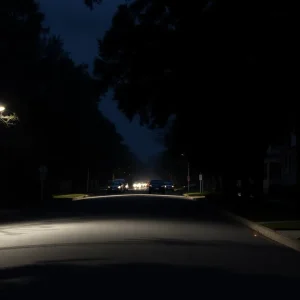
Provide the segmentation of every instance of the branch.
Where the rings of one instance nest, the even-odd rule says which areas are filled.
[[[10,115],[4,115],[0,114],[0,120],[4,125],[8,127],[16,125],[19,121],[19,120],[18,116],[14,113]]]
[[[95,3],[96,5],[101,3],[103,1],[101,0],[84,0],[85,5],[89,7],[92,11],[92,8],[93,10]]]

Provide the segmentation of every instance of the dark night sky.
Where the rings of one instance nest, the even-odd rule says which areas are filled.
[[[120,0],[104,0],[102,4],[98,6],[91,12],[85,5],[83,0],[40,0],[41,11],[46,14],[46,25],[50,26],[51,32],[56,35],[60,35],[64,42],[65,46],[65,50],[69,52],[76,63],[87,63],[92,66],[94,58],[97,54],[97,38],[101,38],[110,25],[112,16],[116,10],[118,4],[124,2]],[[124,138],[125,142],[129,145],[133,152],[137,154],[139,158],[145,161],[148,157],[164,149],[160,144],[155,141],[153,133],[149,130],[140,126],[138,120],[134,120],[131,124],[122,113],[117,110],[117,103],[111,100],[111,95],[109,95],[101,102],[100,107],[101,111],[115,124],[118,131]]]

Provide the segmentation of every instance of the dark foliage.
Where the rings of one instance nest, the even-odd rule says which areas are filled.
[[[0,34],[1,38],[0,57],[1,70],[0,81],[0,103],[6,107],[5,113],[16,113],[20,120],[18,124],[9,128],[1,126],[0,156],[1,166],[1,203],[9,206],[22,204],[27,205],[31,202],[35,202],[40,197],[39,166],[46,165],[49,169],[47,184],[49,195],[54,191],[50,188],[53,182],[58,182],[62,180],[71,180],[79,186],[85,186],[87,170],[89,167],[92,179],[105,181],[110,179],[115,168],[126,168],[133,162],[134,158],[113,125],[101,113],[98,109],[99,99],[99,87],[95,80],[90,76],[85,65],[76,65],[64,50],[62,39],[50,35],[49,30],[43,27],[43,21],[44,17],[35,1],[31,0],[10,0],[0,2]]]
[[[99,55],[95,62],[95,74],[98,78],[102,91],[114,88],[115,92],[114,97],[120,109],[131,119],[138,113],[143,123],[153,127],[164,126],[171,115],[177,115],[172,131],[167,140],[167,145],[174,158],[184,151],[189,159],[198,169],[232,179],[251,177],[261,184],[263,175],[262,161],[268,144],[286,134],[295,126],[295,110],[291,100],[294,96],[295,77],[292,71],[296,60],[295,40],[296,17],[291,6],[283,6],[281,1],[268,1],[263,3],[254,1],[198,1],[194,8],[189,2],[176,1],[136,0],[119,6],[118,10],[113,18],[111,27],[99,43]]]

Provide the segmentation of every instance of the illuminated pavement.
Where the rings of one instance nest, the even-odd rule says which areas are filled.
[[[0,279],[7,278],[11,279],[20,276],[20,266],[27,276],[25,265],[31,273],[31,266],[47,268],[54,265],[59,269],[65,264],[85,267],[126,264],[147,264],[147,266],[171,266],[200,268],[201,272],[193,277],[198,276],[200,281],[203,269],[208,274],[215,274],[210,281],[227,280],[231,279],[228,283],[234,289],[238,289],[232,281],[247,275],[255,277],[247,278],[240,284],[252,284],[253,278],[257,279],[255,290],[263,288],[277,295],[278,291],[274,292],[274,288],[288,287],[290,293],[300,278],[300,257],[299,253],[259,237],[255,237],[253,233],[245,228],[230,222],[219,215],[217,211],[204,200],[197,202],[186,200],[182,197],[153,195],[119,195],[121,196],[98,197],[74,202],[70,207],[73,217],[60,218],[58,213],[56,218],[3,225],[0,227]],[[1,268],[10,268],[8,276]],[[268,283],[264,282],[267,278]]]

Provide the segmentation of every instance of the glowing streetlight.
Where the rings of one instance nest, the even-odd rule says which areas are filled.
[[[5,111],[5,107],[0,105],[0,112],[1,112]]]

